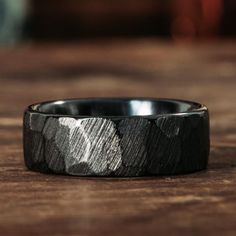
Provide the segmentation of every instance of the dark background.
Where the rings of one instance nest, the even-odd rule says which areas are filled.
[[[91,38],[116,37],[153,37],[157,36],[166,39],[172,39],[177,40],[181,39],[193,40],[226,37],[235,37],[236,33],[236,1],[232,0],[168,0],[164,1],[158,0],[67,0],[49,0],[45,1],[37,0],[0,0],[0,41],[5,42],[19,41],[19,39],[30,39],[35,41],[60,40],[75,40]]]
[[[236,32],[236,2],[232,0],[169,0],[165,1],[155,0],[94,0],[71,0],[67,1],[63,0],[48,0],[46,4],[45,1],[32,0],[32,22],[30,31],[33,37],[38,39],[53,38],[65,39],[85,37],[104,36],[149,36],[172,37],[181,36],[191,38],[213,36],[233,36]]]

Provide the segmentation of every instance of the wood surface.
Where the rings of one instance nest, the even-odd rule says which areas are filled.
[[[0,235],[195,235],[236,235],[236,95],[236,42],[217,42],[194,44],[178,44],[159,42],[155,40],[131,40],[129,41],[102,41],[65,45],[24,45],[14,48],[0,48],[0,55]],[[22,147],[22,112],[28,104],[44,100],[77,97],[92,97],[114,96],[132,96],[167,97],[194,100],[205,104],[209,107],[211,118],[211,150],[208,170],[192,174],[168,177],[124,178],[87,178],[39,174],[27,170],[24,165]]]

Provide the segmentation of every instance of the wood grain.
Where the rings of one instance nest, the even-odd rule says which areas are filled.
[[[177,45],[148,40],[95,42],[66,45],[26,45],[16,48],[0,48],[0,55],[0,183],[0,235],[132,235],[236,235],[236,229],[236,111],[236,46],[234,42],[220,42],[191,45]],[[168,97],[195,100],[205,104],[209,107],[211,118],[211,150],[209,167],[207,171],[187,175],[156,178],[83,178],[40,174],[26,170],[23,162],[22,147],[22,112],[28,104],[44,100],[74,97],[88,97],[90,96],[135,96]]]

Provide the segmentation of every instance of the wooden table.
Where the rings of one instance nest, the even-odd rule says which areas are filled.
[[[236,235],[236,66],[236,44],[232,42],[219,42],[195,44],[181,44],[177,45],[150,40],[91,42],[66,45],[25,45],[15,48],[0,48],[0,198],[0,235],[195,235]],[[22,150],[22,113],[26,106],[37,101],[73,97],[87,97],[90,96],[131,96],[168,97],[195,100],[205,104],[209,107],[211,116],[211,149],[209,170],[188,175],[168,177],[126,178],[81,178],[40,174],[28,171],[24,166]]]

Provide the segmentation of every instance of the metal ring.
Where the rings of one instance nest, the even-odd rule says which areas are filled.
[[[24,157],[26,166],[31,170],[47,173],[65,174],[83,176],[136,176],[167,175],[189,173],[207,168],[209,149],[209,119],[208,110],[205,106],[198,103],[188,101],[167,99],[133,98],[105,98],[101,99],[92,98],[88,99],[71,99],[46,102],[30,105],[24,113]]]

